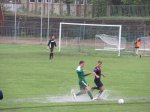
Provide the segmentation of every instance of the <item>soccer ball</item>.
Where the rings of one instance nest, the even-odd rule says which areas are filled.
[[[124,99],[119,99],[118,102],[119,104],[123,104],[124,103]]]

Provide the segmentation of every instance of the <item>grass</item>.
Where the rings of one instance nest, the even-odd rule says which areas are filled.
[[[51,63],[49,60],[49,50],[43,45],[36,45],[14,44],[0,44],[0,89],[3,90],[4,95],[4,99],[0,103],[0,111],[5,112],[59,112],[57,111],[64,112],[68,111],[77,112],[86,112],[90,111],[113,112],[119,111],[120,112],[149,112],[150,108],[150,81],[149,76],[150,72],[149,68],[150,62],[150,57],[144,57],[140,58],[132,56],[125,56],[119,57],[108,55],[103,53],[91,54],[75,54],[61,53],[55,52],[55,58]],[[114,101],[105,101],[83,102],[71,102],[59,103],[51,102],[43,103],[40,101],[36,102],[32,101],[32,98],[43,98],[49,96],[61,96],[69,94],[72,87],[78,87],[78,82],[77,77],[75,73],[75,69],[78,64],[79,60],[85,60],[86,64],[85,69],[93,71],[92,70],[97,60],[103,60],[103,72],[107,76],[102,80],[107,90],[111,90],[112,96],[120,96],[124,98],[133,98],[133,100],[128,100],[122,105],[118,105],[116,100]],[[93,76],[88,76],[87,81],[89,82],[90,86],[94,86],[93,80]],[[22,101],[20,102],[16,99],[31,99],[30,101]]]

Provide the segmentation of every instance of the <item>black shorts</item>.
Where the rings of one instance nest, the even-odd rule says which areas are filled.
[[[0,100],[4,99],[3,98],[3,93],[0,89]]]
[[[100,81],[102,80],[94,80],[95,83],[98,88],[102,87],[103,85],[104,84]]]
[[[53,53],[54,49],[54,47],[50,48],[50,53]]]

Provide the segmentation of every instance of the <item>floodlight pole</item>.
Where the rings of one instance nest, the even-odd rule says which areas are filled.
[[[43,3],[42,5],[43,1],[43,0],[41,2],[41,33],[40,31],[41,39],[41,44],[42,42],[42,25],[43,19],[42,21],[43,11]]]
[[[59,53],[61,50],[61,36],[62,30],[61,32],[62,26],[62,22],[60,22],[59,31]]]
[[[83,30],[83,34],[82,37],[83,35],[82,40],[84,40],[85,33],[85,24],[84,26]],[[85,23],[85,22],[84,20],[84,25]]]
[[[50,0],[48,0],[48,22],[47,35],[47,42],[49,39],[49,29],[50,29],[49,25],[50,21],[49,23],[50,14],[49,12],[50,10]]]
[[[17,28],[16,23],[16,19],[17,21],[16,15],[17,11],[16,13],[17,9],[16,6],[17,8],[16,4],[16,0],[15,1],[15,7],[12,8],[15,8],[15,25],[14,28],[15,26],[14,38],[15,42],[17,38],[16,37],[16,26]],[[13,4],[13,6],[14,6],[14,5]]]

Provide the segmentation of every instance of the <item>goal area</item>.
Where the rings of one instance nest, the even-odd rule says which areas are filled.
[[[125,38],[121,37],[121,35],[122,25],[117,25],[99,24],[94,24],[76,23],[70,23],[60,22],[59,33],[59,52],[66,51],[64,50],[77,51],[94,51],[98,52],[97,50],[109,51],[113,51],[117,52],[117,55],[120,56],[120,51],[126,47],[126,42]]]

